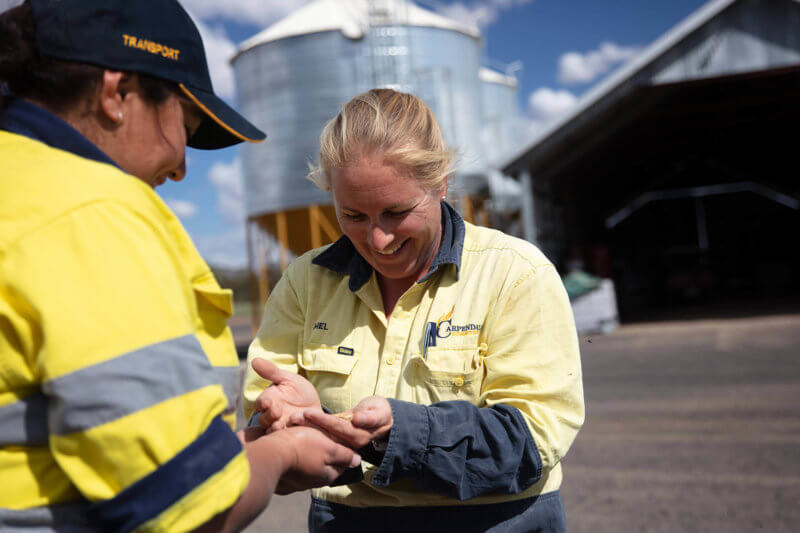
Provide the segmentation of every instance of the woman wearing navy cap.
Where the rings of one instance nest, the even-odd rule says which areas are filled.
[[[238,360],[226,321],[231,312],[231,292],[221,289],[175,216],[152,189],[168,179],[181,180],[185,174],[185,146],[214,149],[241,142],[263,140],[265,135],[214,95],[199,32],[182,7],[173,0],[31,0],[0,15],[0,380],[0,531],[130,531],[234,530],[243,527],[264,508],[274,490],[285,492],[328,484],[360,457],[312,428],[295,428],[262,437],[263,432],[233,433],[239,378]]]

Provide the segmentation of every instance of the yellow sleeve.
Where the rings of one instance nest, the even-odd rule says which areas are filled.
[[[170,228],[152,215],[112,201],[98,201],[72,210],[13,244],[4,259],[4,271],[12,274],[6,282],[30,307],[41,329],[38,346],[25,342],[32,370],[47,401],[47,428],[49,449],[59,467],[86,500],[93,502],[92,519],[104,529],[180,530],[193,529],[232,505],[247,485],[250,471],[241,444],[221,415],[229,403],[203,345],[208,345],[192,284],[183,267],[181,251]]]
[[[485,359],[486,373],[480,404],[489,406],[503,404],[516,407],[524,416],[541,456],[543,472],[553,468],[567,452],[584,420],[583,390],[578,340],[569,300],[557,271],[550,263],[533,266],[513,279],[498,301],[487,340],[489,351]]]
[[[261,323],[255,338],[248,349],[247,365],[243,388],[243,400],[242,405],[245,419],[249,420],[254,414],[253,404],[263,390],[271,383],[260,377],[252,368],[251,364],[254,358],[263,358],[271,361],[283,369],[300,374],[297,360],[302,347],[302,341],[305,324],[305,311],[293,281],[294,274],[302,268],[301,264],[307,258],[299,258],[287,270],[277,284],[266,302]]]

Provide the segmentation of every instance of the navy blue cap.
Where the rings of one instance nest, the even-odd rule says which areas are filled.
[[[175,0],[30,0],[34,17],[37,50],[41,55],[58,59],[83,62],[112,69],[137,72],[174,83],[205,113],[205,118],[187,145],[202,149],[223,148],[243,141],[258,142],[265,140],[265,134],[214,94],[201,36],[196,26],[182,6]]]

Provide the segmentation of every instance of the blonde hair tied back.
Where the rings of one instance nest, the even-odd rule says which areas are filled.
[[[401,168],[420,181],[430,190],[438,188],[454,173],[453,162],[455,153],[447,148],[438,121],[422,100],[415,96],[390,89],[373,89],[355,97],[344,105],[338,115],[326,124],[320,137],[319,166],[309,165],[310,171],[307,177],[324,191],[330,190],[331,169],[343,168],[365,156],[380,156],[387,162]]]

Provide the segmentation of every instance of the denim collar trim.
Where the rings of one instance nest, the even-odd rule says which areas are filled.
[[[11,100],[7,107],[0,112],[0,129],[27,137],[44,143],[51,147],[69,152],[84,158],[119,167],[114,161],[69,124],[51,112],[37,105],[18,98]]]
[[[350,239],[343,235],[333,244],[312,260],[313,264],[324,267],[342,275],[351,276],[347,286],[353,292],[360,290],[369,280],[373,272],[373,268],[356,250]],[[442,237],[440,246],[428,272],[418,283],[422,283],[428,279],[442,266],[448,264],[454,264],[457,278],[459,273],[465,235],[465,227],[463,219],[449,203],[442,201],[441,206]]]

